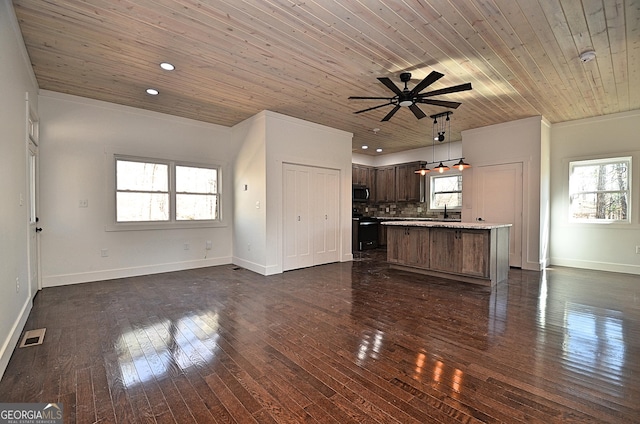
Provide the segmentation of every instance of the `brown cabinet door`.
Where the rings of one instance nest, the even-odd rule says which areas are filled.
[[[420,167],[419,161],[414,163],[409,163],[396,166],[396,200],[399,202],[418,202],[422,200],[421,179],[425,179],[414,171]]]
[[[389,167],[375,168],[375,199],[379,202],[395,202],[395,169],[394,165]]]
[[[429,252],[430,248],[430,232],[428,228],[412,227],[408,227],[407,238],[407,242],[405,243],[406,253],[404,260],[406,265],[424,268],[429,268],[430,264]]]
[[[397,264],[423,268],[429,268],[429,251],[430,247],[429,240],[430,229],[426,228],[389,226],[387,229],[387,258],[388,262]]]
[[[401,252],[403,248],[404,235],[407,228],[403,227],[389,226],[387,229],[387,261],[390,263],[399,263],[401,256]]]
[[[434,270],[448,272],[459,272],[460,268],[460,255],[459,240],[457,237],[458,230],[442,228],[432,228],[430,239],[431,243],[430,254],[430,267]]]
[[[461,245],[461,252],[460,272],[467,275],[483,277],[489,277],[489,255],[490,251],[489,246],[489,231],[483,230],[459,230],[459,241]]]

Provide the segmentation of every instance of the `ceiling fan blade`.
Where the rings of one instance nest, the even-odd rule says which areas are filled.
[[[402,93],[401,89],[394,84],[388,77],[379,77],[378,80],[383,83],[383,84],[397,95],[401,95]]]
[[[419,98],[435,96],[443,94],[447,94],[457,92],[464,91],[472,89],[471,83],[462,84],[441,89],[417,95]]]
[[[424,113],[417,105],[413,104],[409,106],[410,109],[416,117],[417,119],[421,119],[427,116]]]
[[[362,110],[360,110],[353,113],[357,114],[380,108],[386,106],[393,104],[391,103],[387,103],[385,104],[379,105]]]
[[[388,121],[400,108],[399,104],[398,106],[397,104],[381,121],[381,122]]]
[[[368,99],[375,100],[386,100],[390,101],[394,99],[393,98],[387,97],[377,97],[359,96],[351,96],[347,99],[355,99],[370,100]]]
[[[417,101],[415,102],[420,103],[427,104],[444,107],[453,109],[457,109],[461,104],[460,102],[444,101],[441,100],[429,99],[420,98],[415,100]]]
[[[414,96],[424,89],[438,80],[445,75],[435,71],[433,71],[419,83],[411,90],[411,95]]]

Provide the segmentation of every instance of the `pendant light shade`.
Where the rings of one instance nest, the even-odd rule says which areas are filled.
[[[462,171],[471,167],[471,165],[463,161],[463,158],[462,158],[454,165],[458,170]]]
[[[413,172],[417,174],[423,176],[430,172],[430,169],[428,168],[426,163],[421,163],[420,166],[421,167]]]
[[[437,172],[442,173],[449,170],[450,168],[447,166],[443,165],[443,164],[441,161],[438,166],[434,168],[434,171],[439,171]]]

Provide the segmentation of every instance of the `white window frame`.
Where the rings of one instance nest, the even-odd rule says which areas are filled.
[[[568,164],[567,189],[567,215],[569,223],[588,224],[596,225],[607,224],[630,224],[631,222],[633,200],[632,199],[632,156],[621,156],[619,157],[607,157],[595,159],[582,159],[570,160]],[[627,163],[627,190],[615,190],[615,192],[626,192],[627,202],[627,214],[626,219],[622,220],[610,219],[589,219],[573,218],[571,210],[571,204],[575,195],[582,193],[590,193],[581,191],[572,192],[571,183],[571,178],[574,168],[581,166],[600,165],[618,163],[623,163]]]
[[[444,211],[444,207],[438,207],[434,205],[434,194],[435,196],[434,187],[435,187],[434,180],[440,178],[458,176],[462,177],[463,173],[454,171],[449,171],[444,173],[439,173],[429,174],[429,210],[434,211]],[[456,207],[451,207],[447,206],[447,211],[462,211],[462,204]],[[460,193],[462,197],[462,187],[460,187]]]
[[[154,230],[223,227],[227,226],[223,216],[223,178],[224,168],[223,164],[197,162],[186,159],[176,159],[141,156],[133,154],[122,154],[105,149],[107,162],[108,196],[107,202],[110,216],[108,222],[105,226],[105,231]],[[117,160],[126,160],[142,162],[165,164],[169,165],[169,197],[170,209],[169,220],[162,221],[117,222],[116,183],[116,168]],[[176,195],[175,166],[182,166],[213,169],[217,170],[217,219],[211,220],[175,220],[175,203]]]

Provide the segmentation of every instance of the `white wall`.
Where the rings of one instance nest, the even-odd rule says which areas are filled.
[[[573,267],[640,274],[640,255],[635,253],[636,246],[640,246],[640,161],[640,110],[587,119],[579,120],[553,125],[551,132],[551,264]],[[632,222],[628,224],[580,224],[568,222],[568,172],[569,161],[628,155],[632,156],[632,193],[631,210]]]
[[[352,260],[351,245],[351,151],[352,134],[269,111],[264,111],[234,127],[234,133],[243,144],[235,164],[236,170],[235,190],[236,200],[235,223],[236,243],[233,262],[265,275],[280,273],[283,269],[283,163],[289,163],[340,170],[340,199],[340,261]],[[244,192],[244,184],[249,184],[249,189]]]
[[[352,153],[352,162],[363,165],[372,166],[385,166],[418,161],[422,161],[430,163],[443,161],[447,165],[452,166],[462,155],[462,141],[454,141],[452,142],[436,142],[432,145],[430,144],[426,147],[388,154],[368,155],[357,153]],[[466,163],[469,160],[465,159]]]
[[[44,287],[230,263],[232,254],[232,177],[230,164],[237,152],[230,128],[58,93],[43,91],[40,96],[41,140],[41,211],[42,281]],[[112,175],[112,152],[157,158],[164,158],[222,165],[221,212],[224,224],[216,228],[148,230],[140,231],[105,231],[105,227],[113,222],[112,193],[108,183]],[[79,200],[88,199],[88,208],[79,208]],[[205,251],[206,240],[213,241],[213,250]],[[101,257],[101,249],[108,249],[108,257]],[[191,245],[189,250],[184,249],[184,243]]]
[[[542,234],[544,222],[541,218],[541,182],[549,179],[543,176],[542,158],[543,132],[548,132],[548,124],[540,115],[529,118],[470,130],[462,131],[462,141],[465,160],[473,166],[464,171],[462,222],[470,222],[476,220],[473,215],[474,167],[511,163],[523,163],[523,211],[522,252],[522,269],[541,270],[546,259],[540,257],[541,242],[546,236]]]
[[[267,208],[267,246],[277,246],[277,249],[270,248],[267,252],[267,264],[273,273],[282,272],[283,264],[283,163],[287,163],[333,169],[340,171],[340,260],[345,261],[352,260],[352,199],[351,182],[352,178],[351,151],[353,134],[272,112],[267,112],[267,166],[266,170],[268,203]]]
[[[34,294],[29,292],[28,276],[28,210],[26,108],[26,92],[33,109],[37,111],[37,86],[17,23],[11,2],[4,0],[0,2],[0,177],[3,186],[0,192],[0,219],[3,223],[0,227],[0,378],[4,372],[31,308],[31,301]],[[16,279],[20,280],[20,289],[16,291]]]
[[[266,236],[267,231],[266,212],[267,197],[266,176],[266,115],[261,113],[242,122],[233,127],[233,138],[242,146],[234,162],[234,202],[233,263],[264,275],[267,273],[267,253]]]

